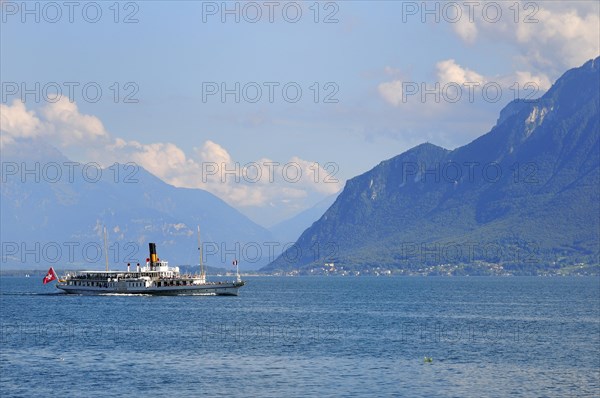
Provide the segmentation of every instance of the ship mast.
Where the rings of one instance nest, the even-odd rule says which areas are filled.
[[[107,240],[107,231],[105,225],[104,228],[104,243],[105,259],[106,269],[107,273],[109,269],[108,261],[108,257]]]
[[[197,228],[197,232],[198,246],[199,253],[200,275],[203,282],[205,279],[205,273],[203,261],[202,257],[203,257],[201,242],[200,237],[200,228],[198,224]]]

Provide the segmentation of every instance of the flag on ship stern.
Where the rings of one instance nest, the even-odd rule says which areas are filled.
[[[51,266],[43,280],[43,284],[46,284],[52,281],[57,279],[57,275],[53,268]]]

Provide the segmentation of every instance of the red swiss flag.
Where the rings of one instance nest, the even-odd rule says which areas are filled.
[[[50,268],[43,280],[43,284],[46,284],[54,280],[58,279],[57,275],[52,266]]]

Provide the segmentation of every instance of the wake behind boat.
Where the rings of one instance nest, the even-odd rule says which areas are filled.
[[[161,295],[185,295],[196,294],[237,296],[239,288],[246,283],[240,279],[238,271],[236,281],[224,282],[207,282],[202,262],[200,275],[181,275],[178,267],[170,267],[167,261],[161,261],[157,256],[155,243],[149,243],[150,256],[147,260],[145,266],[141,267],[138,263],[135,271],[130,271],[130,265],[127,266],[127,271],[81,271],[73,273],[67,273],[64,277],[59,279],[56,287],[68,293],[75,294],[138,294]]]

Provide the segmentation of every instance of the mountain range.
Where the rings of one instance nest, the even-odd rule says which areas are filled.
[[[69,171],[69,160],[53,147],[44,143],[25,141],[3,147],[3,176],[1,196],[2,267],[46,265],[54,262],[62,267],[70,266],[95,268],[104,266],[103,247],[103,227],[107,226],[110,266],[146,260],[148,242],[157,242],[159,255],[178,264],[198,264],[199,256],[196,229],[200,226],[205,261],[214,266],[228,265],[248,242],[263,242],[273,240],[272,234],[211,193],[198,189],[177,188],[164,182],[139,166],[122,164],[104,169],[95,166],[75,163]],[[248,263],[247,267],[264,265],[265,260],[257,259],[256,264]],[[25,167],[32,172],[24,174]]]
[[[398,273],[429,273],[478,274],[485,265],[486,273],[535,274],[571,267],[598,267],[600,240],[600,72],[600,57],[563,74],[541,98],[529,101],[515,100],[503,109],[495,126],[487,133],[466,145],[450,151],[427,142],[381,163],[369,171],[349,180],[335,202],[312,226],[302,233],[295,245],[262,270],[269,272],[366,272],[374,270]]]

